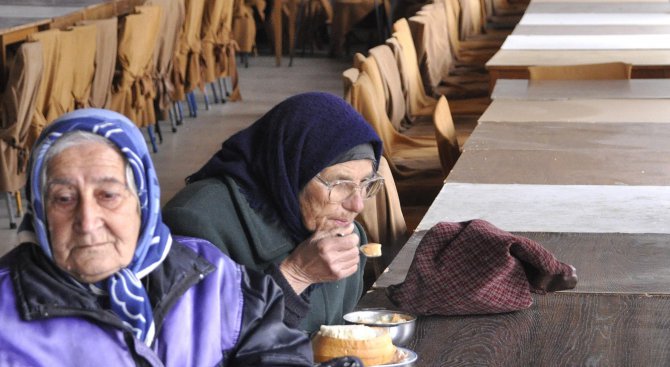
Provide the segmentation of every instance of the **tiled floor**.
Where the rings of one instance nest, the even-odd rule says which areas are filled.
[[[240,82],[243,101],[239,102],[212,105],[209,111],[204,111],[204,103],[200,95],[198,118],[187,118],[176,134],[170,133],[169,123],[162,122],[164,140],[154,157],[154,161],[162,188],[162,202],[164,203],[182,187],[184,177],[198,169],[220,146],[221,142],[235,132],[253,122],[277,103],[290,96],[302,92],[317,90],[342,95],[341,72],[351,65],[351,60],[320,58],[295,58],[292,67],[287,67],[288,59],[284,60],[282,68],[274,66],[274,57],[259,56],[250,58],[248,69],[240,68]],[[10,230],[4,197],[0,201],[0,256],[17,244],[16,230]]]

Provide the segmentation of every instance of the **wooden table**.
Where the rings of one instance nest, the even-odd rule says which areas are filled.
[[[670,183],[670,80],[639,80],[618,81],[544,81],[500,80],[495,90],[494,100],[464,146],[462,154],[430,208],[407,243],[359,303],[359,308],[378,307],[396,308],[385,295],[385,288],[404,281],[421,240],[432,226],[441,221],[462,221],[478,218],[486,219],[502,229],[536,240],[562,261],[574,265],[580,280],[575,289],[551,294],[534,296],[534,304],[527,310],[497,315],[445,316],[423,316],[418,319],[416,336],[406,346],[419,354],[419,365],[572,366],[595,365],[618,366],[665,365],[669,359],[670,287]]]
[[[532,81],[519,79],[498,79],[491,95],[491,99],[534,100],[607,99],[670,99],[670,79],[641,79],[619,80],[536,80]]]

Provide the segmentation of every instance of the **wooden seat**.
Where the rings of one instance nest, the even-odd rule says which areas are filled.
[[[588,64],[574,65],[540,66],[532,66],[528,67],[530,80],[599,80],[604,79],[623,80],[631,78],[632,65],[621,62],[613,62],[611,63]]]

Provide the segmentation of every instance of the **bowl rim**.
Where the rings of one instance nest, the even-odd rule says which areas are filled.
[[[399,310],[386,309],[378,308],[374,308],[370,309],[362,309],[354,311],[347,313],[343,316],[344,321],[349,323],[356,324],[366,325],[371,326],[377,326],[386,327],[399,326],[408,324],[416,322],[417,317],[415,315]],[[407,318],[407,321],[395,322],[382,323],[380,322],[364,322],[357,320],[351,319],[356,315],[364,313],[368,313],[382,315],[393,314],[397,314]]]

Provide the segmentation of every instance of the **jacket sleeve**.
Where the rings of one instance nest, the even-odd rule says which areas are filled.
[[[278,285],[268,276],[252,270],[245,269],[242,281],[242,288],[244,301],[242,327],[238,344],[228,359],[231,366],[313,366],[313,358],[311,344],[306,333],[300,330],[287,326],[284,322],[284,301],[282,292]]]

